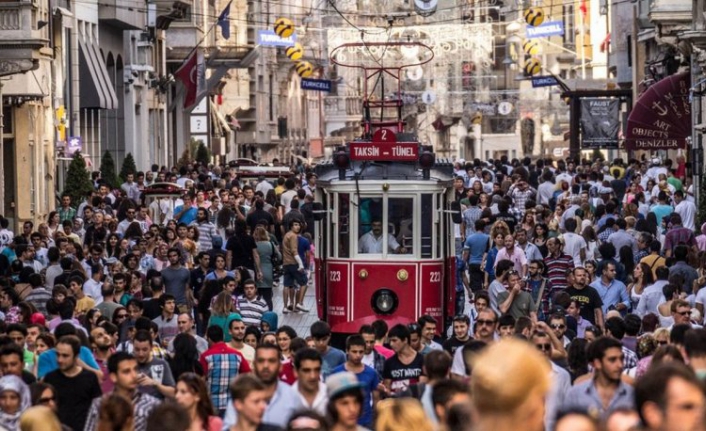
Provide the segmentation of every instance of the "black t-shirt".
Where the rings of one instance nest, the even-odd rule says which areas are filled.
[[[255,209],[252,213],[248,214],[246,218],[246,222],[252,233],[255,229],[257,224],[261,219],[267,221],[269,227],[274,225],[274,219],[272,215],[268,211]]]
[[[454,336],[444,342],[442,346],[443,346],[444,350],[448,352],[453,356],[456,350],[460,347],[464,346],[465,344],[468,340],[464,341],[459,340]]]
[[[410,364],[405,365],[399,360],[397,353],[385,361],[383,372],[383,379],[391,379],[390,389],[395,393],[399,393],[407,389],[412,385],[418,383],[421,376],[424,360],[422,354],[416,353],[415,357]]]
[[[159,300],[150,298],[142,301],[143,311],[142,315],[152,320],[160,316],[163,313],[159,304]]]
[[[572,286],[565,290],[568,295],[580,304],[581,308],[580,313],[581,317],[595,325],[595,309],[602,307],[603,303],[601,298],[597,291],[592,286],[587,286],[580,290],[579,290]]]
[[[73,377],[67,377],[58,369],[49,373],[44,377],[44,381],[54,386],[59,418],[61,423],[69,427],[74,430],[83,430],[92,401],[96,398],[102,395],[101,387],[95,374],[84,369],[77,375]]]
[[[254,271],[255,267],[253,252],[257,247],[256,243],[252,237],[246,234],[238,234],[229,239],[226,245],[226,250],[232,252],[231,270],[232,269],[242,266]]]

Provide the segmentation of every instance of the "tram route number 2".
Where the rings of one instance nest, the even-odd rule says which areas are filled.
[[[434,272],[430,272],[430,283],[437,283],[441,282],[441,272],[439,271],[432,271]]]
[[[340,282],[341,280],[341,271],[330,271],[329,277],[329,281],[334,282]]]

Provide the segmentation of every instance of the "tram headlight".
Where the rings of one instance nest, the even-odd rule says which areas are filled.
[[[372,307],[377,314],[381,314],[385,315],[392,314],[397,308],[399,304],[399,300],[397,295],[392,291],[388,289],[380,289],[373,294],[371,304]]]

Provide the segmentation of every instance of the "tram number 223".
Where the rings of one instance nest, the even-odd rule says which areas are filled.
[[[430,272],[430,283],[437,283],[441,282],[441,272],[439,271],[432,271],[434,272]]]
[[[334,282],[340,282],[341,280],[341,271],[330,271],[329,280],[329,281]]]

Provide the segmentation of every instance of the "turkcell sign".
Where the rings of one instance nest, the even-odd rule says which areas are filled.
[[[332,88],[332,84],[330,80],[326,80],[314,79],[302,78],[300,87],[301,89],[318,91],[327,92],[331,92]]]
[[[539,76],[531,78],[532,87],[535,88],[543,87],[552,86],[558,85],[558,82],[556,78],[552,76]]]
[[[526,39],[545,37],[564,35],[564,25],[563,21],[550,21],[535,27],[529,26],[526,27]]]
[[[296,33],[287,38],[283,38],[278,35],[272,30],[259,30],[257,37],[257,44],[264,46],[282,47],[286,47],[293,46],[296,41]]]
[[[351,160],[382,161],[416,161],[419,157],[419,147],[417,143],[363,142],[355,142],[349,144]]]

